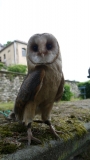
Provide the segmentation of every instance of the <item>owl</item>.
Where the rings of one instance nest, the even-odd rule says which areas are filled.
[[[53,107],[54,102],[60,100],[63,92],[64,80],[64,78],[62,70],[62,60],[59,45],[57,40],[52,34],[45,33],[41,34],[36,34],[31,37],[28,42],[27,47],[27,56],[26,54],[27,61],[28,73],[23,82],[21,86],[18,94],[16,98],[14,109],[14,112],[16,119],[23,122],[27,127],[28,139],[28,144],[30,145],[32,139],[38,142],[39,144],[40,140],[34,137],[31,130],[31,125],[34,120],[35,115],[39,114],[40,116],[41,114],[41,120],[37,120],[37,122],[44,123],[48,125],[50,129],[50,130],[57,138],[59,137],[56,130],[53,127],[51,123],[51,118],[50,114]]]

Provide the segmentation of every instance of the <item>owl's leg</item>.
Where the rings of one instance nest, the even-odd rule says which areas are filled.
[[[36,104],[33,102],[29,102],[25,107],[23,118],[23,122],[27,127],[28,129],[27,130],[28,138],[27,136],[29,146],[31,144],[31,140],[33,140],[38,143],[41,143],[41,141],[33,136],[31,129],[31,124],[34,118],[35,114]],[[24,139],[21,139],[21,141],[24,140],[26,140],[26,138],[22,138]]]
[[[28,126],[28,131],[27,129],[28,137],[28,145],[32,144],[31,143],[31,140],[35,141],[37,143],[41,144],[41,141],[33,136],[31,129],[31,123],[29,123]]]
[[[54,104],[49,104],[45,107],[45,111],[44,109],[42,113],[42,118],[43,122],[49,126],[50,127],[50,131],[54,134],[56,138],[59,138],[59,135],[56,133],[63,133],[60,131],[55,130],[53,126],[51,125],[50,118],[50,113],[52,109],[53,105]]]

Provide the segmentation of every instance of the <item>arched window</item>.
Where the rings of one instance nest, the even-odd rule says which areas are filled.
[[[6,59],[6,55],[4,53],[4,59]]]

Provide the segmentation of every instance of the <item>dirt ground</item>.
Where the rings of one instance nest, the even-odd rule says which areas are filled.
[[[55,103],[53,109],[51,113],[51,119],[53,119],[53,117],[57,117],[57,116],[61,118],[65,117],[67,118],[69,116],[74,116],[81,119],[82,120],[86,120],[84,119],[85,117],[83,116],[86,116],[86,118],[90,116],[87,115],[90,115],[90,99],[84,99],[86,100],[71,101],[65,101],[67,102],[63,101],[65,102],[62,101],[58,103]],[[1,113],[0,116],[0,124],[8,122],[5,120],[5,118]],[[40,118],[39,116],[36,117]]]
[[[90,99],[88,99],[84,100],[72,101],[64,102],[56,103],[53,108],[53,110],[51,116],[51,117],[56,116],[58,115],[60,118],[64,118],[67,119],[69,117],[73,118],[75,117],[80,120],[86,122],[90,121]]]

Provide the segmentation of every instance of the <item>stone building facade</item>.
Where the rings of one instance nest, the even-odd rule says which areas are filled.
[[[7,46],[5,47],[0,50],[0,62],[2,62],[6,64],[7,66],[15,64],[20,64],[27,65],[26,58],[27,43],[20,41],[16,40],[12,42]]]

